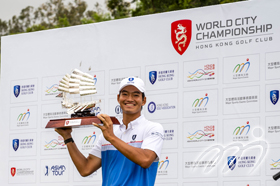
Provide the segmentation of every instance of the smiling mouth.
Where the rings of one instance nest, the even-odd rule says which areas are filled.
[[[135,106],[135,104],[129,103],[125,103],[126,106]]]

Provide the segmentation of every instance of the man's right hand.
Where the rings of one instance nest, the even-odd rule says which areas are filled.
[[[62,136],[64,140],[68,139],[72,137],[71,135],[72,129],[72,127],[68,128],[56,128],[55,131]]]

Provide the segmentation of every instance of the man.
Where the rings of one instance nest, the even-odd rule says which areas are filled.
[[[97,143],[86,159],[78,149],[71,136],[72,129],[55,129],[64,139],[73,162],[82,176],[87,176],[91,174],[102,166],[103,186],[149,186],[154,185],[158,165],[158,161],[160,154],[163,141],[163,129],[161,125],[147,120],[145,118],[141,113],[142,108],[146,102],[144,82],[140,79],[135,77],[130,77],[125,79],[121,82],[117,99],[123,112],[123,119],[120,125],[113,125],[113,124],[109,116],[105,114],[100,114],[97,116],[103,123],[103,125],[99,125],[95,123],[92,124],[101,129],[102,133],[99,138]]]

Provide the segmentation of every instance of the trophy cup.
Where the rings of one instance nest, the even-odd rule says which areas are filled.
[[[45,128],[56,128],[71,127],[75,127],[92,126],[92,122],[99,124],[103,123],[96,117],[94,112],[92,112],[92,108],[94,108],[97,104],[101,102],[101,100],[96,101],[92,99],[92,95],[97,93],[94,81],[92,76],[77,69],[74,69],[71,74],[72,75],[67,74],[63,77],[59,84],[58,90],[62,92],[55,97],[61,97],[62,99],[61,104],[63,108],[68,108],[67,113],[72,116],[70,118],[64,119],[50,120]],[[116,117],[111,117],[112,122],[115,124],[120,124]],[[75,94],[81,101],[74,101]],[[85,98],[90,96],[91,100],[87,101]]]

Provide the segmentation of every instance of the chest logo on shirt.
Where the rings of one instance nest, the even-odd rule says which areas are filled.
[[[137,135],[135,133],[132,137],[132,140],[135,140]]]

